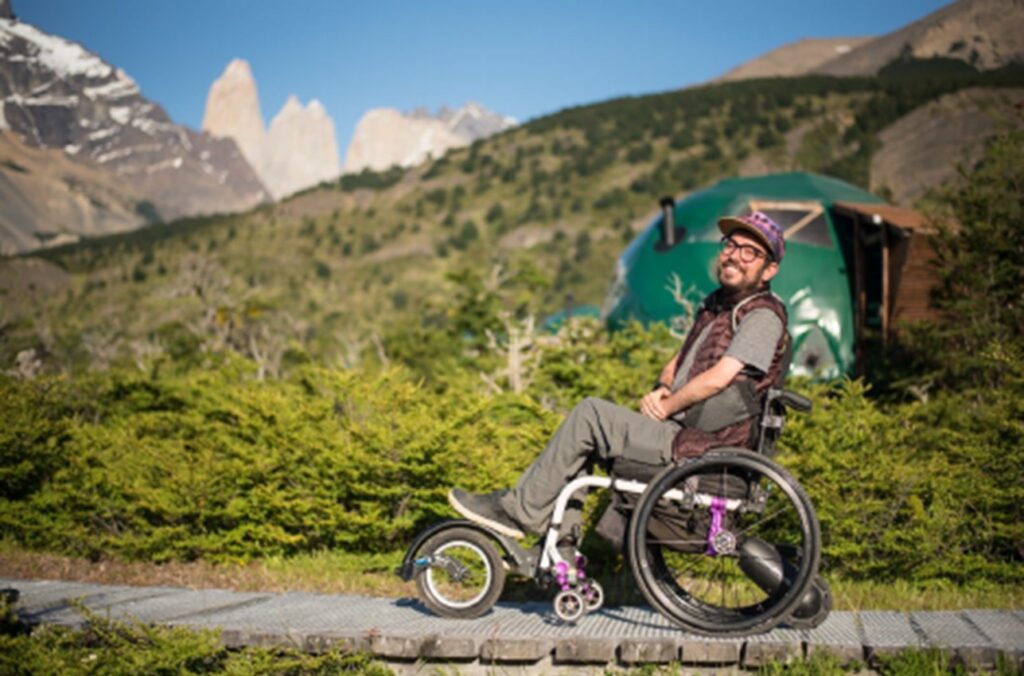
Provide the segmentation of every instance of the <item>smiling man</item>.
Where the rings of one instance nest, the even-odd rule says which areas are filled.
[[[567,484],[594,462],[603,463],[619,476],[647,480],[671,462],[699,456],[714,447],[751,445],[752,427],[768,387],[783,380],[788,343],[786,307],[768,288],[783,258],[785,245],[781,228],[765,214],[758,212],[719,220],[723,244],[717,258],[717,275],[720,287],[704,299],[680,351],[664,366],[652,391],[640,399],[639,412],[593,397],[578,403],[513,489],[480,495],[453,488],[448,501],[463,517],[515,538],[526,532],[544,533],[558,495]],[[577,510],[566,513],[564,529],[567,534],[580,522]]]

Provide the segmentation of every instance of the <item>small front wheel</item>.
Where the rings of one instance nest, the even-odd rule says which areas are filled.
[[[586,602],[587,612],[595,612],[602,607],[605,600],[603,588],[597,581],[589,581],[582,590],[582,594]]]
[[[467,528],[450,528],[428,539],[418,551],[415,561],[417,569],[416,583],[420,597],[431,610],[444,617],[468,619],[478,617],[492,608],[502,591],[505,579],[505,572],[499,552],[492,541],[480,532]]]
[[[587,604],[585,598],[576,590],[570,589],[561,591],[555,596],[554,603],[554,609],[557,616],[563,621],[569,623],[574,623],[581,618],[587,609]]]

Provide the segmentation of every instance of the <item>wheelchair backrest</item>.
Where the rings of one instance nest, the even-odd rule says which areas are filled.
[[[793,342],[790,334],[787,330],[784,337],[785,343],[784,351],[781,360],[781,367],[774,383],[768,388],[763,397],[761,412],[752,431],[752,448],[758,452],[772,458],[776,450],[776,443],[783,429],[785,418],[785,409],[790,400],[789,395],[800,396],[785,391],[784,386],[793,355]]]

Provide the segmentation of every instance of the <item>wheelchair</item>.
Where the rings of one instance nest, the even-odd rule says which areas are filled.
[[[824,621],[832,606],[830,587],[818,574],[821,551],[820,527],[809,497],[791,475],[771,459],[785,422],[786,409],[809,411],[812,403],[796,393],[771,387],[756,422],[753,449],[717,448],[695,459],[668,466],[647,481],[609,476],[581,476],[569,483],[559,495],[547,532],[535,547],[524,549],[516,540],[466,520],[443,521],[423,531],[408,548],[398,574],[405,580],[415,579],[420,600],[432,611],[446,618],[475,618],[487,612],[499,598],[508,572],[534,579],[541,587],[555,587],[554,613],[567,624],[601,608],[606,597],[600,584],[586,575],[586,557],[558,545],[568,501],[579,491],[591,488],[612,489],[628,522],[623,549],[639,590],[652,607],[684,630],[706,636],[743,636],[767,631],[782,623],[792,628],[812,628]]]

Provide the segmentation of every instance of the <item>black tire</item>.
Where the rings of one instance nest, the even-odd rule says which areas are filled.
[[[680,465],[669,467],[652,480],[638,502],[627,538],[628,556],[638,585],[651,606],[688,631],[709,636],[742,636],[766,631],[786,619],[799,603],[817,573],[821,546],[820,527],[807,494],[784,469],[761,455],[742,449],[720,449]],[[787,550],[788,571],[776,586],[749,577],[739,565],[745,539],[768,542],[769,552],[781,561],[778,551]],[[710,507],[665,499],[666,494],[670,491],[741,500],[745,507],[724,513],[719,540],[721,551],[710,552],[707,541],[713,518]],[[758,495],[762,497],[761,510],[756,509]],[[743,562],[748,570],[752,558]],[[758,563],[770,558],[758,556]]]
[[[441,532],[428,539],[417,552],[416,559],[425,561],[415,577],[420,598],[432,611],[444,617],[466,619],[479,617],[493,607],[502,592],[506,574],[502,559],[493,541],[480,532],[467,528],[456,527]]]

